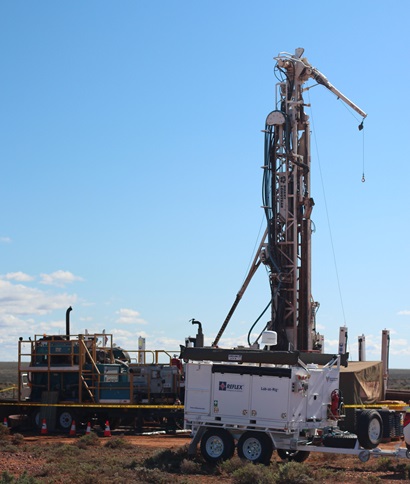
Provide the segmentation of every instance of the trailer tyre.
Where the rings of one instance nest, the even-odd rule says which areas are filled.
[[[295,461],[300,463],[306,461],[310,454],[310,452],[306,451],[294,451],[286,449],[277,449],[278,456],[283,460]]]
[[[39,410],[35,410],[30,416],[31,423],[33,428],[36,430],[40,430],[42,426],[41,413]]]
[[[366,449],[372,449],[376,448],[382,439],[383,435],[383,426],[382,419],[380,415],[377,411],[373,410],[364,410],[360,415],[358,419],[357,432],[359,442],[362,447]]]
[[[73,412],[66,410],[64,410],[58,414],[57,420],[57,424],[60,429],[68,432],[71,428],[72,423],[75,419]]]
[[[272,441],[267,434],[259,432],[245,432],[240,438],[237,444],[238,454],[241,459],[245,459],[253,463],[262,463],[268,466],[273,452],[273,446]]]
[[[209,429],[204,434],[201,440],[200,448],[202,455],[207,462],[214,464],[218,463],[218,462],[230,459],[233,455],[235,446],[233,437],[229,432],[223,429]]]

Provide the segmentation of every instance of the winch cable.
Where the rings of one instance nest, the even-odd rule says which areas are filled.
[[[308,94],[310,107],[312,126],[313,135],[314,139],[317,158],[322,190],[323,193],[325,210],[330,239],[334,265],[336,276],[338,290],[341,308],[343,317],[344,324],[346,327],[346,319],[343,299],[340,281],[336,256],[333,240],[328,207],[327,202],[326,194],[323,177],[317,140],[315,127],[314,124],[314,120],[313,111],[311,105],[310,95],[310,91],[308,90]]]
[[[363,125],[363,120],[360,126],[359,124],[359,130],[360,128],[362,131],[362,159],[363,157],[362,164],[362,170],[363,168],[362,174],[362,178],[361,180],[364,184],[365,180],[365,139]],[[362,127],[361,129],[360,127],[361,125]]]
[[[267,310],[271,305],[278,292],[280,288],[281,284],[279,284],[273,296],[267,305],[259,316],[253,324],[249,330],[247,337],[247,339],[249,346],[253,346],[250,340],[250,338],[252,331],[256,325],[260,320]],[[270,321],[268,321],[254,342],[254,344],[258,342],[263,333],[269,325]]]
[[[343,102],[342,103],[343,107],[345,108],[356,121],[360,122],[358,126],[359,131],[362,131],[362,176],[361,180],[364,184],[365,180],[365,150],[364,129],[364,117],[361,122],[360,121],[360,120],[348,106]],[[313,124],[313,119],[312,121],[312,126]],[[341,101],[339,98],[337,99]]]
[[[249,346],[252,346],[252,343],[250,341],[250,339],[251,333],[253,329],[265,313],[270,306],[271,306],[272,300],[270,300],[268,304],[264,309],[263,311],[256,320],[253,324],[249,330],[248,334],[247,339]],[[261,333],[255,341],[255,343],[258,341],[262,333]],[[266,328],[269,323],[270,322],[268,322],[262,331],[263,332]]]

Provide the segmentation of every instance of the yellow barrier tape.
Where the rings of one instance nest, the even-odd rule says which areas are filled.
[[[344,405],[344,408],[399,408],[407,410],[410,410],[410,407],[406,404],[364,404],[360,405]]]
[[[50,404],[27,402],[14,402],[12,401],[8,402],[2,401],[4,402],[0,402],[0,406],[7,406],[14,405],[12,406],[33,407],[54,407],[87,408],[105,408],[138,409],[166,409],[181,410],[185,409],[183,405],[145,405],[123,404],[80,404],[68,403]]]
[[[5,389],[0,390],[0,394],[2,392],[12,391],[10,390],[15,390],[19,387],[15,386],[12,386],[14,387],[10,387]]]

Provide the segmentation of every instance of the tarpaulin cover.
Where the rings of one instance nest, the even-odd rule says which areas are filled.
[[[371,404],[383,400],[383,375],[382,362],[378,361],[368,362],[349,362],[349,367],[340,369],[340,387],[344,399],[344,403],[352,405]]]

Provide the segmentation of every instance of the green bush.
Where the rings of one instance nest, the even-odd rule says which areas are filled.
[[[24,470],[23,474],[20,477],[16,478],[8,473],[9,472],[4,471],[0,477],[0,484],[37,484],[40,482],[33,477],[28,475]]]
[[[69,460],[70,459],[75,458],[81,454],[81,450],[74,445],[68,444],[59,444],[51,446],[50,445],[44,446],[43,451],[40,447],[39,452],[45,453],[45,459],[49,462],[62,461],[65,459]]]
[[[393,472],[400,475],[400,478],[409,479],[410,477],[410,465],[402,461],[400,462],[394,461],[388,457],[379,457],[375,466],[374,467],[374,471],[385,472]]]
[[[0,441],[7,440],[9,436],[9,428],[5,426],[0,423]]]
[[[124,438],[119,437],[115,437],[107,441],[104,446],[105,447],[112,449],[130,449],[134,447],[131,443],[127,442]]]
[[[36,484],[40,482],[32,476],[28,475],[25,470],[22,475],[18,478],[15,480],[15,484]]]
[[[375,467],[376,470],[378,471],[385,472],[392,471],[393,469],[393,464],[391,458],[385,457],[381,457],[377,459],[377,463]]]
[[[309,483],[314,481],[308,467],[304,464],[293,461],[291,461],[279,466],[278,472],[276,474],[276,482],[279,484],[296,484]]]
[[[83,449],[84,449],[91,446],[98,446],[100,445],[100,441],[98,437],[95,433],[90,433],[90,434],[82,436],[75,442],[75,444],[78,448]]]
[[[169,484],[169,476],[158,469],[154,469],[138,468],[138,472],[135,476],[137,480],[135,482],[150,484]]]
[[[157,469],[168,472],[175,473],[179,472],[182,461],[187,458],[187,445],[177,449],[178,450],[168,449],[164,450],[156,453],[152,456],[146,459],[143,464],[145,468],[152,469]]]
[[[24,443],[24,437],[23,435],[19,433],[16,433],[11,435],[11,443],[14,445],[20,445]]]
[[[383,480],[378,477],[374,475],[371,474],[359,479],[358,483],[369,484],[382,484],[383,482]]]
[[[183,474],[200,474],[201,472],[201,464],[197,462],[187,459],[185,459],[181,462],[180,467],[180,472]]]
[[[241,459],[237,456],[235,454],[232,458],[222,462],[218,465],[217,469],[219,473],[224,474],[232,475],[235,471],[244,467],[248,465],[250,463]]]
[[[4,453],[17,453],[19,449],[18,448],[17,446],[13,445],[7,441],[6,441],[2,443],[1,450]]]
[[[242,467],[236,470],[232,474],[232,482],[235,484],[274,484],[277,482],[275,473],[268,467],[262,464],[257,464],[255,465],[247,461]]]
[[[400,475],[400,479],[401,478],[408,480],[410,476],[410,465],[405,463],[406,462],[399,462],[394,465],[392,469],[394,473]]]
[[[0,484],[9,484],[14,482],[14,477],[7,472],[8,471],[3,471],[2,475],[0,477]]]

